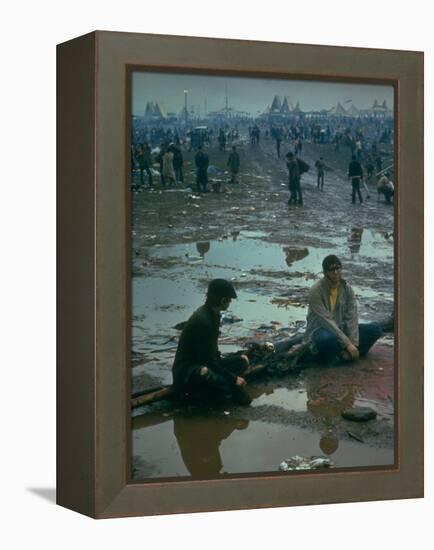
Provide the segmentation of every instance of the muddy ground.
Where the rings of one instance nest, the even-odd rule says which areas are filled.
[[[307,290],[321,275],[321,261],[328,253],[335,253],[343,260],[343,275],[352,285],[358,298],[360,321],[385,319],[393,309],[393,263],[394,247],[393,208],[377,198],[375,181],[368,182],[370,197],[361,204],[351,205],[351,190],[346,175],[350,153],[346,147],[336,154],[333,146],[305,143],[301,155],[312,167],[302,178],[304,206],[288,206],[287,172],[284,157],[290,146],[282,142],[282,158],[278,160],[273,140],[263,140],[259,147],[251,147],[244,131],[236,143],[241,157],[240,183],[231,185],[225,167],[228,154],[219,152],[216,146],[210,146],[210,185],[220,181],[222,192],[196,193],[193,152],[185,151],[185,184],[162,189],[157,175],[154,188],[133,193],[133,280],[132,382],[134,392],[153,385],[171,383],[171,368],[179,331],[173,327],[186,319],[203,302],[207,284],[212,278],[223,277],[233,281],[239,296],[223,319],[220,346],[223,353],[238,349],[253,339],[274,340],[304,329]],[[394,439],[393,336],[387,335],[374,347],[368,357],[351,366],[342,365],[327,369],[314,366],[283,376],[257,380],[248,385],[254,402],[246,409],[227,403],[205,407],[176,408],[172,403],[157,403],[133,412],[133,477],[203,476],[277,470],[281,461],[293,455],[330,457],[337,468],[393,464]],[[340,417],[343,408],[365,405],[377,411],[377,419],[357,424]],[[324,192],[317,190],[314,161],[322,155],[327,165]],[[391,163],[392,151],[383,148],[385,166]]]

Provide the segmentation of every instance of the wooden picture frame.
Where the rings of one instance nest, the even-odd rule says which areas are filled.
[[[96,518],[131,516],[407,498],[423,497],[423,53],[414,52],[152,35],[98,31],[58,45],[58,327],[57,406],[57,504]],[[129,289],[129,189],[125,183],[130,163],[126,143],[127,113],[127,75],[133,66],[157,70],[195,72],[231,75],[380,83],[394,85],[398,198],[395,203],[395,303],[397,322],[395,329],[396,395],[398,399],[396,463],[394,467],[291,475],[244,475],[205,480],[151,480],[141,483],[129,481],[129,429],[130,395],[128,371]]]

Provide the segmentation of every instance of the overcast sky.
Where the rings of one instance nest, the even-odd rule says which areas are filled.
[[[225,107],[225,97],[227,88],[229,107],[248,112],[254,115],[264,111],[266,107],[271,105],[274,95],[289,96],[294,104],[299,100],[302,111],[328,109],[340,101],[347,109],[352,103],[358,108],[369,108],[376,98],[381,104],[386,99],[389,107],[393,108],[393,87],[362,84],[345,84],[341,83],[274,79],[238,78],[223,76],[212,76],[177,74],[167,74],[144,72],[133,72],[132,87],[133,115],[143,115],[147,101],[159,101],[167,112],[179,113],[185,102],[184,90],[188,90],[188,107],[194,106],[196,113],[204,114],[205,108],[209,112]]]

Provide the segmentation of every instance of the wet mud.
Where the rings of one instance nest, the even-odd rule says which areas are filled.
[[[253,339],[269,339],[292,334],[304,326],[308,290],[321,276],[321,260],[329,253],[337,254],[343,260],[343,275],[352,285],[357,295],[361,322],[385,319],[393,311],[393,277],[394,239],[393,208],[377,198],[375,182],[368,182],[370,197],[361,204],[351,205],[351,190],[345,174],[349,158],[348,149],[336,154],[331,145],[305,144],[301,157],[311,165],[310,171],[302,176],[304,206],[288,206],[287,170],[283,158],[278,160],[272,141],[263,141],[260,147],[251,147],[242,133],[238,145],[241,158],[240,184],[230,184],[224,172],[227,156],[213,147],[209,150],[210,163],[220,169],[210,180],[220,179],[222,192],[198,195],[195,188],[192,153],[185,152],[187,185],[165,189],[160,186],[133,194],[132,223],[132,391],[172,382],[171,367],[180,331],[176,328],[202,303],[209,280],[218,276],[232,280],[239,296],[222,319],[220,348],[223,353],[237,350]],[[394,423],[393,334],[382,338],[365,358],[350,366],[346,365],[325,369],[315,365],[292,374],[255,381],[248,385],[253,401],[250,408],[240,408],[229,402],[213,407],[178,407],[171,402],[159,403],[134,411],[132,430],[133,477],[209,476],[231,473],[277,471],[281,461],[294,455],[323,455],[332,458],[336,467],[359,467],[394,464]],[[342,409],[352,406],[369,406],[377,412],[377,419],[364,423],[355,423],[341,418]],[[328,166],[323,193],[317,189],[314,163],[321,155]]]

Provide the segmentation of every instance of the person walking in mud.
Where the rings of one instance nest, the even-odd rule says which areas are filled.
[[[342,263],[336,255],[329,255],[322,261],[323,278],[310,289],[308,303],[307,325],[304,340],[309,346],[310,352],[322,362],[329,363],[335,360],[354,361],[367,354],[369,350],[380,337],[382,333],[381,325],[375,322],[364,324],[359,324],[358,319],[357,304],[354,291],[342,276]]]
[[[173,164],[174,154],[171,144],[165,151],[163,155],[162,174],[163,172],[164,179],[170,185],[175,184],[176,179],[175,172]]]
[[[288,205],[296,204],[303,205],[302,195],[300,182],[301,176],[300,170],[299,163],[292,152],[289,152],[286,156],[287,160],[287,164],[289,180],[289,186],[290,196],[288,201]]]
[[[352,204],[355,204],[356,200],[356,193],[361,204],[363,201],[360,189],[360,184],[363,179],[363,170],[362,166],[353,154],[352,159],[349,165],[348,172],[348,178],[351,182],[352,186]]]
[[[276,130],[275,138],[276,144],[276,146],[277,158],[280,159],[280,152],[282,139],[280,130]]]
[[[232,283],[222,279],[214,279],[209,283],[205,303],[194,312],[182,330],[172,369],[174,389],[179,398],[188,401],[208,401],[213,397],[230,396],[237,404],[250,405],[251,399],[245,387],[246,382],[242,375],[250,364],[246,355],[234,354],[223,359],[218,348],[218,341],[221,312],[227,310],[232,300],[238,298]]]
[[[173,165],[175,173],[176,182],[183,183],[184,181],[183,164],[184,162],[180,144],[179,143],[172,145],[173,157]]]
[[[231,175],[231,179],[230,183],[234,184],[238,184],[238,176],[240,165],[240,157],[237,151],[236,146],[233,146],[228,158],[227,167],[228,165]]]
[[[140,173],[140,186],[145,187],[143,173],[146,172],[148,177],[148,181],[149,187],[153,187],[153,180],[151,170],[152,163],[151,152],[150,148],[146,140],[142,145],[138,144],[136,150],[136,160],[139,167]]]
[[[159,164],[160,171],[161,185],[164,187],[166,183],[163,168],[163,159],[166,152],[166,145],[163,143],[161,143],[160,148],[160,150],[156,158],[156,159]]]
[[[394,195],[394,186],[390,178],[390,174],[391,173],[387,172],[382,175],[378,181],[377,186],[377,191],[378,195],[383,194],[385,198],[385,202],[388,204],[391,204],[391,200]]]
[[[226,146],[226,135],[223,129],[221,128],[219,132],[218,140],[219,146],[219,151],[221,152],[225,152]]]
[[[196,177],[197,179],[197,189],[198,193],[207,193],[208,175],[209,157],[203,150],[202,144],[198,147],[198,151],[195,157],[195,163],[197,171]]]
[[[315,166],[317,170],[317,188],[323,191],[324,185],[324,176],[325,164],[323,160],[323,157],[321,157],[315,162]]]

